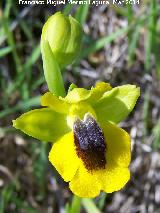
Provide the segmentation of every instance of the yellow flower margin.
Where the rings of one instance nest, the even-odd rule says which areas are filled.
[[[55,96],[53,93],[48,92],[42,96],[41,103],[45,108],[33,110],[22,115],[13,122],[14,127],[21,130],[31,136],[46,141],[51,141],[54,143],[49,154],[49,160],[66,182],[69,182],[69,187],[73,193],[80,197],[97,197],[102,189],[104,192],[109,193],[119,190],[127,183],[130,178],[129,163],[130,165],[131,156],[130,137],[127,132],[115,125],[127,117],[127,116],[133,109],[140,94],[140,89],[133,85],[126,85],[112,88],[109,84],[102,82],[96,84],[96,87],[92,87],[90,91],[82,88],[74,88],[70,90],[65,98]],[[81,158],[78,157],[74,141],[74,131],[73,127],[74,123],[77,118],[83,120],[86,114],[93,116],[103,132],[107,149],[105,154],[106,160],[105,168],[96,170],[88,171],[85,166]]]

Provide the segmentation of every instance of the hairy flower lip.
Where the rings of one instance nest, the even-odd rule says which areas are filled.
[[[89,172],[90,172],[94,171],[92,170],[105,169],[106,165],[106,157],[105,159],[106,151],[106,145],[104,135],[102,130],[94,118],[88,113],[86,113],[82,121],[78,118],[75,120],[73,130],[74,128],[74,142],[76,147],[76,151],[79,158],[81,158],[86,168]]]

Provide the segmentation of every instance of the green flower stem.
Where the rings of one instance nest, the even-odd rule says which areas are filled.
[[[41,39],[41,48],[43,63],[44,73],[50,92],[54,93],[55,95],[64,97],[65,95],[65,91],[64,84],[62,76],[58,63],[57,63],[53,53],[52,52],[49,44],[48,41]]]

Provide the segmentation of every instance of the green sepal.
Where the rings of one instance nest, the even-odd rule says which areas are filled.
[[[42,40],[41,38],[41,48],[43,63],[44,73],[50,92],[54,93],[55,95],[64,97],[65,96],[65,92],[64,85],[60,69],[58,64],[55,58],[53,53],[52,52],[49,44],[48,41]]]
[[[28,112],[21,115],[20,117],[13,121],[13,126],[18,129],[19,129],[28,135],[43,141],[50,142],[54,142],[60,137],[66,133],[70,130],[67,125],[66,121],[66,117],[62,114],[57,113],[52,110],[53,109],[45,108],[41,108],[43,109],[38,109],[32,110]]]
[[[97,115],[99,121],[103,122],[108,121],[110,121],[114,123],[118,123],[127,117],[128,115],[133,109],[139,96],[140,96],[140,89],[133,85],[125,85],[123,86],[115,87],[115,88],[103,94],[102,98],[94,105],[94,108]]]

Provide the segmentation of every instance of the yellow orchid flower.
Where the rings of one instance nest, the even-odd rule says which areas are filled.
[[[60,174],[65,181],[69,182],[69,186],[72,192],[80,197],[94,197],[98,196],[101,190],[110,193],[119,190],[127,183],[130,178],[129,166],[131,158],[130,136],[123,129],[118,127],[116,124],[127,117],[127,116],[133,109],[140,94],[140,89],[133,85],[126,85],[113,88],[108,84],[103,82],[101,82],[89,90],[82,88],[72,88],[64,98],[58,97],[52,93],[48,92],[42,96],[41,103],[45,108],[33,110],[24,114],[14,121],[13,120],[14,127],[21,130],[27,134],[41,140],[54,142],[51,150],[49,154],[49,160]]]

